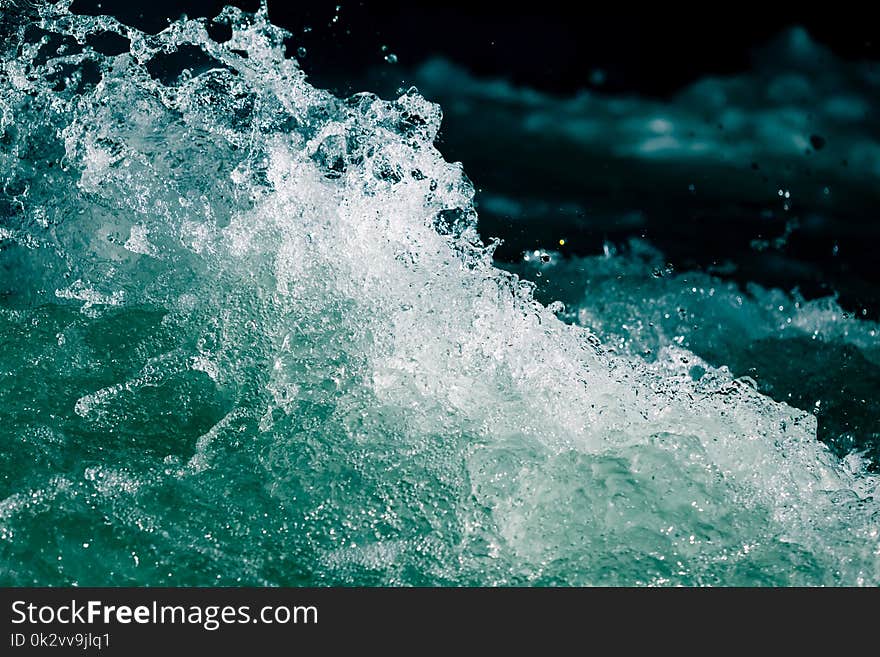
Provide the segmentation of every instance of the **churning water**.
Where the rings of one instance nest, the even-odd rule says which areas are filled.
[[[295,60],[284,58],[284,32],[257,14],[227,8],[218,20],[231,26],[231,39],[214,41],[205,21],[181,18],[153,36],[107,18],[72,15],[67,0],[24,13],[7,9],[2,22],[0,92],[0,583],[21,585],[396,584],[877,584],[880,579],[880,516],[868,460],[855,451],[831,450],[817,438],[816,410],[795,393],[789,406],[762,395],[751,377],[736,378],[723,365],[825,356],[829,378],[842,354],[872,367],[880,362],[874,324],[847,317],[831,300],[809,301],[755,286],[749,293],[706,274],[656,273],[662,257],[638,243],[627,256],[525,262],[521,276],[493,266],[492,251],[477,234],[473,187],[458,164],[447,163],[434,145],[442,111],[413,89],[391,102],[366,93],[343,99],[309,85]],[[559,276],[581,277],[583,294],[563,305],[537,303],[529,278],[550,267],[573,269]]]

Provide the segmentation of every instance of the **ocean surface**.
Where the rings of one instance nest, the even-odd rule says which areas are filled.
[[[877,69],[837,61],[796,28],[780,37],[764,67],[746,75],[699,81],[669,101],[612,97],[591,90],[566,99],[477,77],[441,58],[410,72],[415,86],[386,99],[368,92],[340,98],[311,84],[285,47],[292,37],[265,16],[228,8],[215,21],[181,18],[152,35],[109,18],[74,15],[64,0],[55,4],[0,2],[0,585],[865,585],[880,584],[880,504],[876,499],[880,433],[880,344],[869,260],[845,258],[875,245],[880,132],[870,116],[880,85]],[[500,164],[513,158],[525,165],[515,182]],[[727,210],[715,225],[700,214],[721,203]],[[447,144],[476,168],[443,158]]]

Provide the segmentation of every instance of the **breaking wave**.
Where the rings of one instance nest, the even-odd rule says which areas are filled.
[[[0,93],[0,400],[4,447],[0,455],[0,580],[7,584],[408,584],[877,584],[880,579],[880,518],[874,497],[877,481],[858,452],[833,453],[818,439],[816,414],[762,396],[751,377],[737,378],[658,329],[629,349],[611,334],[612,310],[584,302],[575,322],[564,323],[562,304],[539,304],[527,279],[497,268],[477,232],[472,186],[458,164],[447,163],[433,145],[442,112],[413,89],[390,102],[366,93],[342,99],[309,85],[295,60],[284,58],[284,32],[258,13],[228,8],[213,22],[181,18],[153,36],[106,18],[73,15],[67,1],[4,17]],[[661,275],[651,283],[662,288],[640,318],[673,313],[681,282]],[[716,342],[740,328],[736,307],[716,315]],[[867,357],[877,358],[873,334],[860,333]],[[608,259],[580,262],[581,270],[601,272]],[[218,23],[232,29],[225,41],[215,33]],[[802,320],[827,326],[820,312]],[[604,298],[625,301],[622,287]]]

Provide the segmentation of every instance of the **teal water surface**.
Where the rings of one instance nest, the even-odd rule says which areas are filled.
[[[204,21],[181,19],[152,36],[103,17],[75,16],[61,2],[4,18],[0,92],[0,585],[630,585],[877,584],[880,579],[880,539],[875,477],[860,453],[818,441],[813,388],[782,403],[760,393],[761,375],[736,377],[725,367],[825,354],[829,373],[843,358],[870,379],[879,361],[874,323],[846,317],[833,300],[810,301],[758,286],[746,292],[706,274],[656,273],[663,260],[648,247],[565,263],[534,253],[518,274],[498,269],[477,232],[472,186],[459,164],[446,162],[434,145],[442,111],[413,89],[390,101],[365,93],[342,99],[310,86],[265,13],[226,9],[219,19],[233,27],[230,41],[211,40]],[[582,282],[565,304],[540,304],[528,279],[550,273]],[[169,74],[181,49],[196,49],[199,66]],[[107,54],[108,33],[125,44],[119,54]]]

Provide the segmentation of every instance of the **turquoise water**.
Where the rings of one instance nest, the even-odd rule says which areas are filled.
[[[341,99],[310,85],[294,60],[283,58],[285,33],[257,14],[228,9],[219,19],[233,27],[230,41],[213,42],[203,21],[179,20],[157,35],[144,34],[110,19],[73,16],[64,1],[29,17],[5,15],[0,101],[0,584],[146,585],[869,584],[880,581],[880,517],[865,457],[819,441],[812,392],[782,403],[758,392],[758,382],[717,365],[826,354],[825,370],[833,370],[844,351],[869,373],[878,361],[875,324],[846,316],[833,300],[810,301],[755,286],[747,293],[708,275],[658,271],[663,258],[638,243],[628,253],[563,262],[548,253],[531,255],[518,274],[496,268],[476,229],[473,187],[459,164],[446,162],[434,144],[442,110],[412,90],[389,102],[367,93]],[[530,281],[550,272],[578,282],[563,303],[539,304]],[[174,52],[199,52],[194,69],[175,71]],[[107,55],[110,32],[124,46]]]

